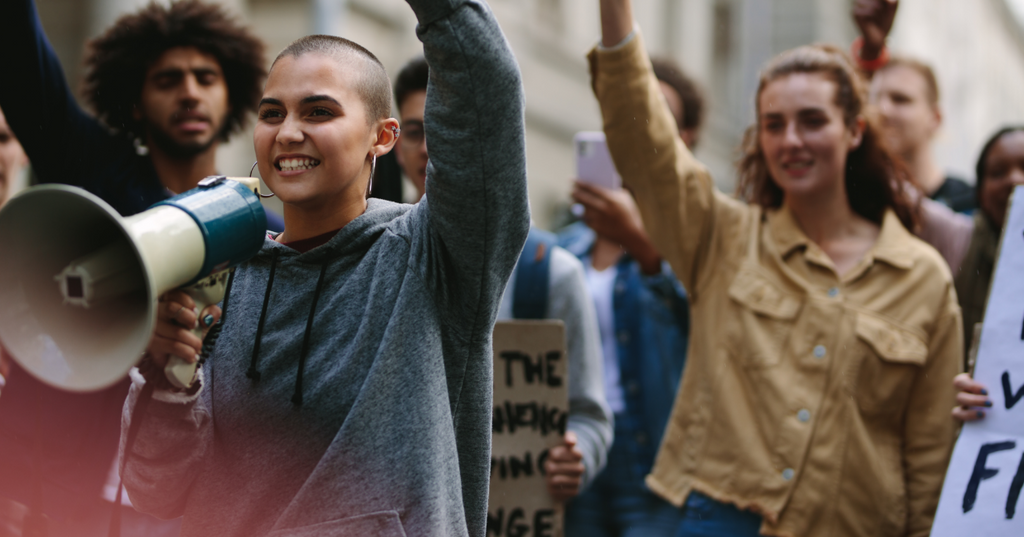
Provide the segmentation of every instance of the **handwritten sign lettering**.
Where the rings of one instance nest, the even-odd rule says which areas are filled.
[[[496,324],[493,336],[494,364],[494,391],[490,490],[487,529],[487,537],[559,537],[562,533],[562,511],[547,492],[544,467],[550,448],[559,444],[566,431],[568,408],[566,349],[564,326],[561,321],[509,321]]]
[[[1017,187],[1009,209],[984,319],[974,376],[989,388],[993,405],[983,420],[965,425],[957,442],[947,474],[931,536],[936,537],[975,535],[1024,535],[1024,514],[1018,516],[1019,500],[1024,484],[1024,399],[1024,312],[1020,307],[1024,294],[1024,187]]]

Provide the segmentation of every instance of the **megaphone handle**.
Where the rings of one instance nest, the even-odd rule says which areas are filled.
[[[192,298],[196,304],[196,309],[200,314],[207,306],[219,303],[224,296],[227,281],[230,271],[226,270],[215,273],[189,287],[181,289]],[[177,356],[171,356],[164,370],[166,376],[171,384],[180,389],[187,389],[191,387],[195,380],[198,363],[189,361]],[[193,334],[202,339],[204,327],[200,326],[192,330]]]

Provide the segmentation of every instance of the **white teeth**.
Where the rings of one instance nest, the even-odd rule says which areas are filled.
[[[278,162],[278,167],[283,171],[293,171],[310,169],[320,164],[320,161],[315,159],[303,158],[301,159],[283,159]]]

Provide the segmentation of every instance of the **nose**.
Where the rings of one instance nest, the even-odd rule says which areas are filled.
[[[887,119],[892,116],[893,106],[891,99],[886,96],[882,96],[877,103],[877,108],[880,116],[884,119]]]
[[[799,132],[796,121],[787,122],[783,136],[783,144],[787,147],[797,147],[802,146],[802,139]]]
[[[179,94],[182,101],[195,103],[199,100],[200,85],[195,75],[191,73],[187,73],[183,78],[180,87],[180,92]]]
[[[882,119],[882,122],[887,124],[891,122],[896,111],[896,109],[892,99],[887,95],[882,95],[876,105],[879,112],[879,118]]]
[[[300,122],[290,116],[286,116],[282,122],[277,132],[276,141],[281,144],[285,145],[295,143],[301,143],[304,139],[304,133],[302,130]]]

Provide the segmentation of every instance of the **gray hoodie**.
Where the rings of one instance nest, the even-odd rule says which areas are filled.
[[[132,504],[142,511],[166,518],[184,515],[182,535],[248,536],[379,535],[452,536],[485,534],[489,470],[492,378],[491,335],[499,300],[528,232],[522,86],[515,60],[489,8],[475,0],[408,0],[419,20],[418,33],[431,68],[425,119],[431,146],[427,199],[413,207],[370,199],[368,209],[326,244],[302,254],[268,239],[260,253],[236,271],[225,306],[223,330],[212,355],[203,367],[202,391],[191,397],[157,391],[150,402],[123,474]],[[136,373],[122,421],[122,461],[125,457],[125,437],[144,382]]]

